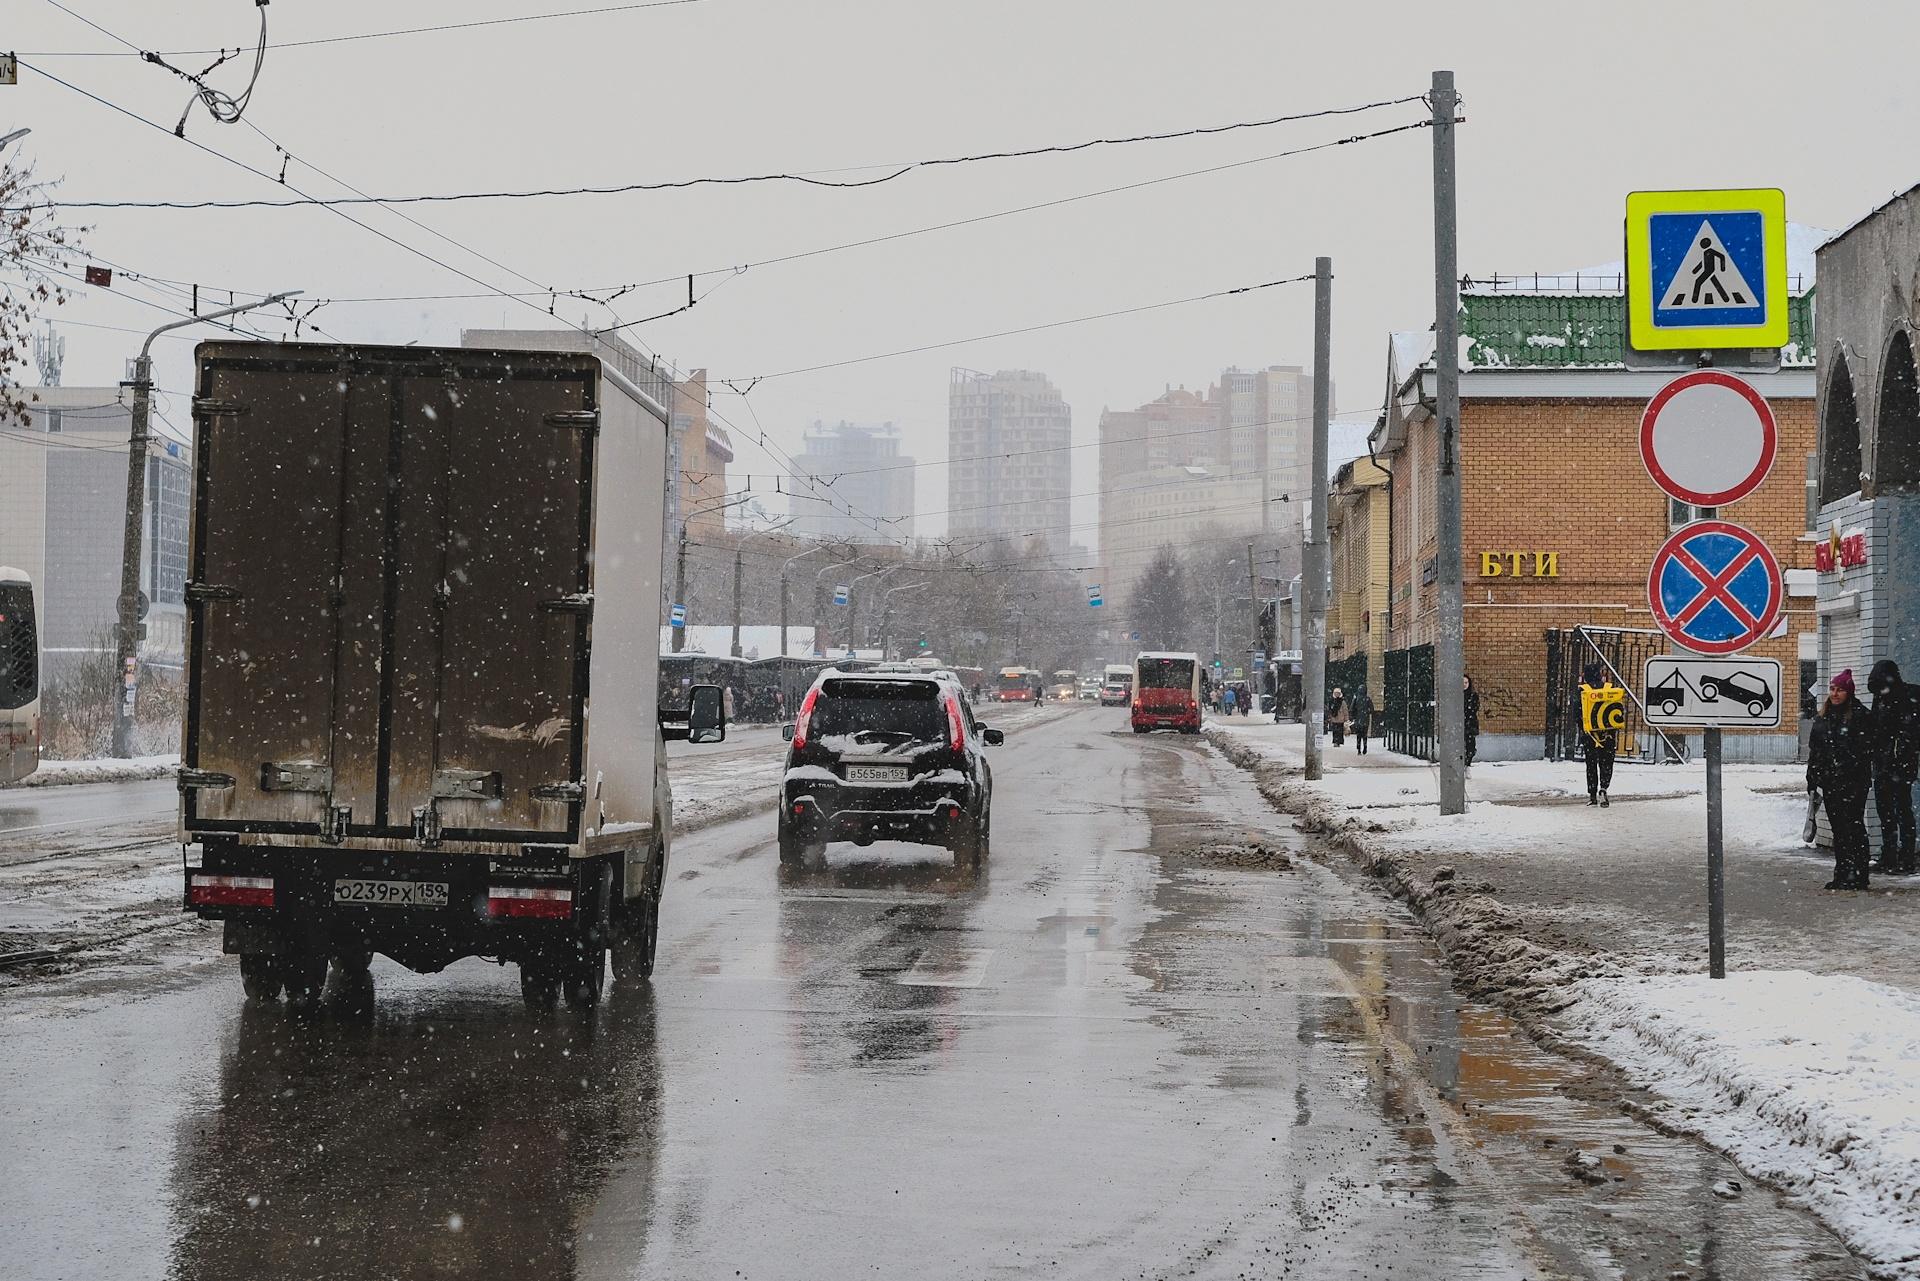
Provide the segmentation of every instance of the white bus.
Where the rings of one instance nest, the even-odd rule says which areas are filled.
[[[39,646],[31,579],[22,571],[0,565],[0,784],[15,782],[37,770],[40,752],[39,695]]]

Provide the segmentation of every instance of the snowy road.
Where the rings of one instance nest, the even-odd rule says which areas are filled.
[[[310,1019],[247,1004],[211,930],[164,931],[102,962],[39,975],[0,994],[0,1102],[17,1120],[4,1139],[11,1192],[0,1204],[10,1277],[515,1277],[1132,1276],[1838,1278],[1865,1274],[1825,1229],[1757,1186],[1724,1200],[1711,1187],[1742,1175],[1707,1149],[1628,1120],[1615,1098],[1584,1098],[1579,1069],[1535,1048],[1498,1014],[1455,997],[1430,943],[1405,913],[1342,871],[1315,864],[1239,773],[1194,738],[1131,736],[1113,711],[1040,713],[996,753],[995,841],[987,869],[962,875],[942,853],[903,845],[833,846],[824,868],[782,872],[767,813],[716,823],[677,842],[651,991],[614,994],[593,1016],[528,1016],[512,973],[474,960],[426,977],[377,961],[373,1012],[329,1006]],[[743,733],[700,767],[739,779],[761,755]]]

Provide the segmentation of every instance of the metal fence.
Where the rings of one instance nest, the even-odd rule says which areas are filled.
[[[1381,709],[1388,750],[1429,760],[1434,759],[1434,646],[1422,645],[1399,650],[1388,650],[1384,657],[1384,687],[1376,700]]]
[[[1617,759],[1646,763],[1685,759],[1685,740],[1646,726],[1640,686],[1646,658],[1665,654],[1669,647],[1661,633],[1648,630],[1578,627],[1546,630],[1546,689],[1544,735],[1545,756],[1552,760],[1584,760],[1580,692],[1581,676],[1589,663],[1599,663],[1627,693],[1625,725],[1618,735]]]

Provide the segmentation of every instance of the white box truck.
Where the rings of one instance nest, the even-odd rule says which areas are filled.
[[[180,839],[199,850],[185,865],[185,909],[220,922],[250,998],[312,1004],[332,963],[348,981],[363,975],[376,951],[422,973],[474,955],[517,964],[529,1005],[596,1002],[611,951],[616,979],[639,981],[652,973],[672,823],[664,739],[721,740],[726,732],[719,690],[705,689],[667,725],[658,719],[656,667],[667,443],[666,379],[644,387],[584,353],[214,341],[198,347]]]

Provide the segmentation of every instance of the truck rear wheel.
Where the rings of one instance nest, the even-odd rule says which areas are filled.
[[[276,968],[284,984],[288,1008],[298,1011],[310,1011],[318,1006],[323,992],[327,971],[327,959],[323,956],[316,957],[297,953],[292,953],[278,958]]]
[[[603,989],[607,962],[607,950],[603,945],[585,948],[569,967],[564,983],[564,993],[567,1004],[574,1009],[589,1009],[598,1004]]]
[[[543,1013],[553,1009],[559,994],[560,982],[557,973],[544,962],[530,960],[521,962],[520,979],[523,1001],[530,1012]]]
[[[265,953],[247,953],[240,956],[240,968],[244,991],[249,1000],[269,1002],[279,999],[282,988],[282,982],[273,955]]]
[[[625,900],[614,912],[611,932],[611,961],[615,982],[622,985],[636,984],[650,977],[653,972],[658,941],[660,904],[663,891],[664,862],[656,845],[652,859],[648,885],[638,897]]]

